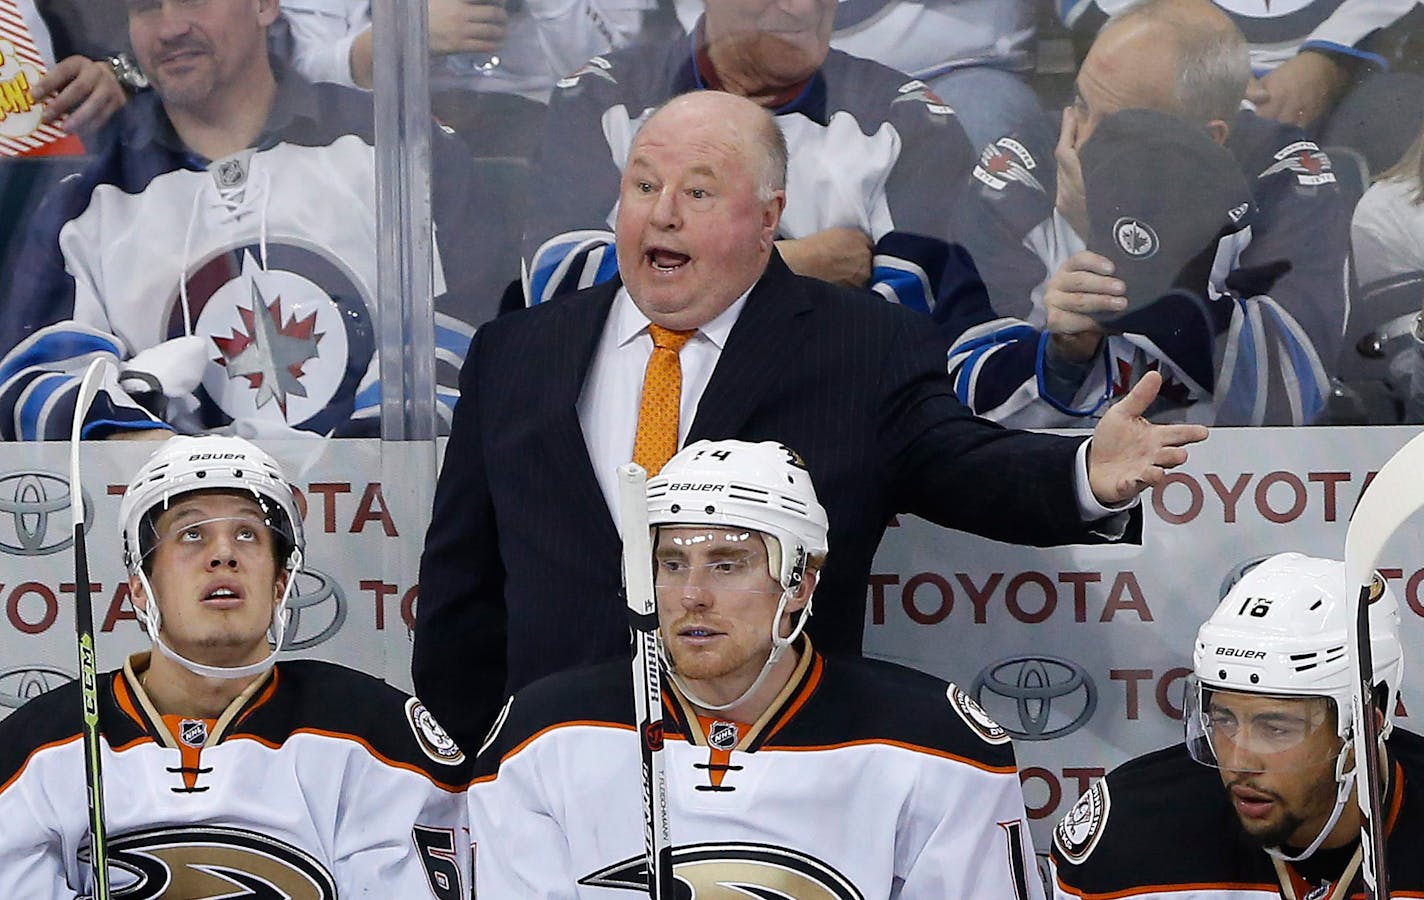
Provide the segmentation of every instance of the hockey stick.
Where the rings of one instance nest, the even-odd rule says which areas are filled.
[[[1391,536],[1424,504],[1424,435],[1417,436],[1395,453],[1380,469],[1358,502],[1350,519],[1345,541],[1345,570],[1348,588],[1356,588],[1355,608],[1349,620],[1353,672],[1354,714],[1352,745],[1355,753],[1356,793],[1362,813],[1361,832],[1362,862],[1360,866],[1369,900],[1389,900],[1388,873],[1380,764],[1378,712],[1373,689],[1373,666],[1367,606],[1378,560]]]
[[[633,638],[632,675],[636,725],[640,740],[645,842],[649,896],[655,900],[674,900],[674,883],[663,752],[664,743],[661,675],[658,648],[658,616],[654,590],[652,554],[646,490],[646,472],[639,464],[630,463],[618,469],[620,494],[624,588]]]
[[[85,515],[80,466],[81,433],[86,415],[105,373],[113,364],[103,357],[94,360],[85,372],[76,396],[70,443],[69,491],[73,518],[73,535],[76,603],[75,618],[83,709],[83,747],[85,760],[91,853],[90,865],[94,883],[93,900],[111,900],[109,881],[101,767],[96,657],[91,596],[84,527]]]

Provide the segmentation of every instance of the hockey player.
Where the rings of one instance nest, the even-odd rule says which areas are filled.
[[[1353,703],[1348,627],[1348,587],[1341,562],[1288,553],[1270,557],[1241,578],[1198,632],[1185,705],[1186,743],[1144,755],[1119,767],[1085,793],[1055,829],[1052,860],[1057,898],[1113,897],[1122,900],[1187,893],[1198,898],[1284,897],[1293,900],[1354,897],[1358,889],[1360,817],[1354,780],[1360,776],[1350,744]],[[1391,889],[1395,896],[1419,896],[1424,886],[1424,860],[1418,851],[1424,836],[1424,746],[1419,736],[1392,728],[1403,665],[1398,609],[1392,591],[1377,577],[1369,611],[1374,684],[1382,721],[1384,804]]]
[[[353,896],[464,898],[469,861],[463,790],[469,771],[463,756],[417,701],[367,675],[317,660],[273,663],[283,635],[287,600],[302,566],[304,540],[292,492],[272,458],[243,439],[211,436],[173,439],[161,445],[133,479],[119,509],[132,602],[154,646],[99,679],[99,714],[110,881],[117,898],[269,896],[326,900]],[[72,683],[36,698],[0,723],[0,880],[6,900],[46,900],[91,892],[79,684]]]
[[[1014,754],[1008,735],[958,688],[918,672],[883,662],[822,657],[804,632],[826,547],[827,519],[798,455],[777,443],[698,441],[678,453],[648,485],[663,662],[666,772],[675,877],[696,897],[718,897],[716,884],[748,897],[851,898],[1038,897],[1042,890],[1033,868]],[[614,898],[646,893],[639,743],[633,735],[628,664],[615,662],[551,676],[514,695],[482,748],[470,794],[473,835],[477,845],[476,887],[479,897]]]

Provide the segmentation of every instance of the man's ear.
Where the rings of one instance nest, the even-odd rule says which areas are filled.
[[[769,251],[774,244],[779,226],[779,222],[786,203],[785,190],[776,190],[771,198],[764,202],[761,241],[763,250]]]
[[[257,0],[257,5],[258,23],[264,28],[272,26],[280,15],[280,5],[279,0]]]
[[[799,612],[807,606],[818,582],[819,573],[817,569],[808,566],[805,571],[801,582],[788,602],[787,607],[787,612]]]
[[[1209,137],[1217,144],[1224,146],[1230,132],[1230,124],[1224,120],[1218,119],[1213,119],[1206,124],[1205,129]]]
[[[136,575],[130,575],[128,580],[131,605],[137,610],[141,611],[145,609],[148,599],[143,580]]]

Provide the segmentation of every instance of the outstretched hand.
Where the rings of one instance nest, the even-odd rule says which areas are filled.
[[[1096,499],[1105,506],[1121,504],[1160,482],[1168,470],[1182,464],[1188,456],[1185,446],[1205,439],[1209,435],[1206,426],[1192,424],[1154,425],[1142,416],[1156,397],[1163,380],[1160,372],[1150,371],[1118,402],[1106,413],[1095,428],[1088,452],[1087,468],[1090,487]]]

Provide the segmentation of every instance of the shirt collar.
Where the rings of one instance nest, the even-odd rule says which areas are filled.
[[[650,321],[632,300],[625,286],[620,286],[615,297],[611,313],[617,346],[623,347],[647,331]],[[710,322],[697,329],[698,334],[707,339],[720,350],[724,348],[728,337],[746,303],[755,282],[725,310]]]
[[[314,86],[279,59],[273,58],[271,62],[277,88],[266,122],[254,146],[263,149],[274,146],[293,123],[300,119],[314,121],[318,118],[320,106]],[[196,164],[202,166],[208,161],[200,159],[185,146],[171,122],[156,91],[149,90],[141,93],[130,101],[124,128],[124,142],[134,149],[141,149],[149,144],[156,144],[166,149],[193,157]]]

